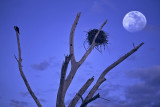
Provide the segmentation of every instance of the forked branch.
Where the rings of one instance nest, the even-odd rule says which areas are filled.
[[[92,97],[95,93],[99,87],[103,82],[105,75],[113,68],[123,61],[128,57],[138,50],[144,43],[143,42],[136,47],[120,58],[108,67],[104,70],[98,79],[96,83],[90,91],[86,98],[85,99],[86,102],[88,99],[92,98]]]
[[[94,96],[94,97],[89,99],[89,100],[83,102],[80,107],[84,107],[89,103],[97,99],[98,98],[100,98],[99,92],[98,94]]]
[[[61,101],[62,105],[58,106],[57,104],[57,107],[65,107],[64,103],[64,99],[67,91],[78,69],[81,65],[83,63],[94,48],[96,45],[95,41],[100,32],[103,27],[107,22],[107,20],[103,23],[94,37],[92,43],[89,48],[78,62],[75,60],[74,49],[74,35],[75,29],[79,20],[81,13],[78,13],[74,22],[72,26],[72,28],[70,34],[70,41],[69,46],[70,46],[71,64],[71,69],[67,77],[64,82],[64,78],[65,76],[62,78],[61,76],[61,81],[63,78],[63,86],[61,90],[61,95],[59,94],[61,98],[61,100],[57,100],[57,101]],[[99,87],[106,79],[105,80],[105,75],[113,68],[123,61],[129,56],[139,49],[144,43],[142,43],[136,47],[126,54],[120,58],[115,62],[105,69],[99,77],[96,83],[92,88],[88,94],[84,101],[83,100],[82,96],[87,89],[91,84],[93,82],[93,78],[89,79],[82,87],[72,100],[70,104],[69,103],[69,107],[74,107],[80,98],[82,98],[82,103],[81,107],[87,106],[87,104],[96,99],[100,97],[99,94],[98,94],[93,97],[93,96]],[[58,96],[57,97],[58,99]]]
[[[64,85],[64,91],[65,95],[67,90],[68,90],[68,88],[70,85],[73,79],[75,74],[76,74],[77,70],[80,66],[85,60],[89,54],[90,54],[93,49],[95,45],[95,40],[97,37],[99,33],[103,27],[107,22],[107,20],[103,23],[99,29],[99,30],[96,34],[96,36],[95,36],[93,41],[90,47],[86,52],[79,62],[77,62],[75,61],[74,50],[74,44],[73,46],[74,42],[73,44],[74,38],[74,32],[77,24],[80,17],[81,13],[78,13],[74,22],[72,26],[71,32],[70,35],[70,54],[72,55],[71,60],[71,69],[69,75],[68,75]]]

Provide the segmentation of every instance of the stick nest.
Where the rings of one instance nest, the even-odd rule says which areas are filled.
[[[105,32],[101,30],[98,35],[95,41],[96,45],[97,46],[101,45],[105,45],[108,44],[108,36]],[[92,29],[94,30],[90,30],[88,33],[87,40],[88,40],[88,44],[91,45],[95,36],[98,31],[98,29]]]
[[[101,46],[102,47],[103,45],[105,50],[105,47],[108,43],[108,34],[106,33],[102,30],[101,30],[98,35],[95,41],[96,45],[95,43],[95,47],[98,51],[102,52]],[[87,33],[87,38],[86,39],[89,45],[91,45],[95,36],[98,31],[98,29],[93,29],[88,32]]]

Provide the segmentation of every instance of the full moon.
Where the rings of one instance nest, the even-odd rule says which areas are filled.
[[[141,12],[137,11],[132,11],[128,13],[124,16],[123,21],[123,26],[127,31],[132,32],[136,32],[140,31],[145,28],[147,22],[146,18]]]

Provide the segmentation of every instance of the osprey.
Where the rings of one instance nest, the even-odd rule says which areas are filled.
[[[19,28],[16,26],[14,26],[15,31],[18,32],[19,35]]]

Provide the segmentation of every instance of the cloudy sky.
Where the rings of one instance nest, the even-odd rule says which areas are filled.
[[[108,18],[108,21],[103,30],[109,34],[109,43],[105,49],[102,49],[102,54],[95,49],[91,53],[83,64],[79,69],[67,93],[65,102],[67,106],[71,100],[82,85],[86,82],[88,78],[95,77],[95,80],[89,89],[91,89],[98,77],[104,69],[133,48],[133,42],[136,46],[142,42],[145,44],[136,52],[131,56],[109,72],[106,76],[107,81],[102,84],[96,93],[100,93],[101,97],[88,105],[90,107],[148,107],[160,107],[160,48],[159,50],[160,42],[160,16],[159,12],[160,8],[160,0],[78,0],[80,1],[70,0],[66,1],[62,0],[57,1],[53,0],[0,0],[0,77],[0,107],[35,107],[36,105],[27,90],[21,77],[18,69],[18,65],[13,55],[18,55],[16,35],[13,25],[17,25],[20,29],[20,37],[22,52],[22,63],[24,72],[31,87],[44,107],[55,107],[60,75],[61,65],[64,60],[65,55],[69,54],[69,34],[74,20],[78,12],[82,12],[75,34],[75,54],[77,62],[85,52],[83,44],[86,39],[86,35],[89,30],[100,27],[103,22]],[[139,11],[144,14],[147,20],[147,26],[141,31],[132,33],[127,31],[123,28],[122,21],[126,13],[131,11]],[[84,99],[89,90],[83,95]],[[79,100],[77,107],[82,103]],[[107,101],[101,98],[109,99],[111,101]],[[68,69],[69,72],[70,67]]]

